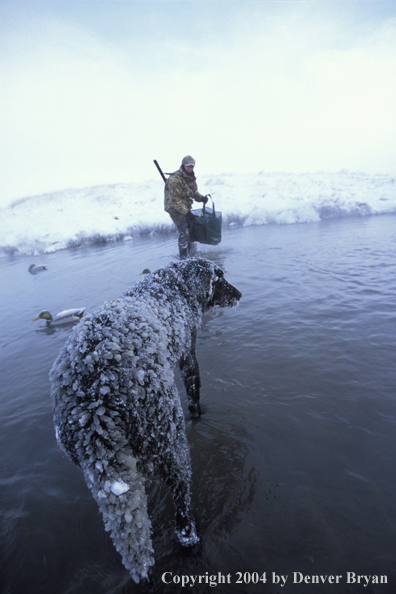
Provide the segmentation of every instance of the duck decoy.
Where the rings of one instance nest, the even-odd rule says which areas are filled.
[[[34,275],[37,274],[42,271],[46,271],[48,270],[46,266],[44,265],[39,265],[31,264],[29,267],[28,271],[32,274]]]
[[[69,323],[74,323],[80,321],[84,313],[86,308],[77,308],[65,310],[60,312],[55,316],[53,317],[49,311],[45,310],[39,313],[40,314],[31,321],[35,321],[41,319],[46,320],[48,326],[59,325]]]

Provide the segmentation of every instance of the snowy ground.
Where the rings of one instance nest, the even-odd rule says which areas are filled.
[[[0,210],[0,255],[37,255],[79,245],[118,240],[128,240],[140,234],[173,231],[173,223],[163,209],[163,184],[160,178],[142,183],[117,184],[65,190],[60,192],[22,198]],[[328,218],[382,214],[396,212],[396,190],[395,179],[390,176],[341,171],[337,173],[316,172],[311,174],[259,173],[253,176],[245,175],[221,174],[217,176],[198,176],[198,187],[201,193],[212,195],[217,211],[222,212],[224,228],[232,224],[249,225],[306,223]],[[200,208],[196,202],[193,208]]]

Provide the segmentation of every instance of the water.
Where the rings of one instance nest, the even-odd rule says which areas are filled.
[[[45,330],[42,322],[30,322],[43,308],[55,313],[65,308],[86,306],[89,312],[134,284],[143,268],[157,269],[176,257],[176,238],[149,238],[112,246],[63,251],[40,258],[0,260],[2,287],[0,434],[1,469],[0,478],[0,593],[5,594],[138,594],[147,592],[288,593],[389,593],[396,589],[396,500],[395,495],[396,385],[396,235],[394,214],[299,225],[262,226],[229,230],[218,248],[200,246],[200,253],[220,264],[243,297],[236,310],[217,310],[205,316],[197,347],[202,379],[202,419],[189,420],[184,392],[178,378],[186,418],[193,468],[193,507],[202,543],[192,551],[183,551],[173,539],[173,507],[165,488],[152,484],[148,500],[153,521],[156,562],[151,587],[132,583],[103,527],[100,515],[79,471],[57,449],[53,431],[48,372],[70,329]],[[164,572],[166,581],[192,575],[230,575],[230,584],[189,586],[161,581]],[[347,584],[347,573],[387,576],[388,585]],[[338,584],[293,583],[293,571],[305,576],[340,575]],[[33,277],[26,271],[32,261],[46,264],[49,271]],[[285,587],[275,583],[273,573],[287,578]],[[265,573],[268,583],[251,583]],[[250,584],[237,584],[238,573]]]

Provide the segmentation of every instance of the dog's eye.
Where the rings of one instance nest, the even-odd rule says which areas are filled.
[[[215,271],[216,276],[215,280],[220,279],[218,278],[223,278],[224,274],[222,270],[220,268],[216,268]]]

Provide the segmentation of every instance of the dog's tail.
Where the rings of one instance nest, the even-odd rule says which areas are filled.
[[[105,527],[110,534],[116,549],[120,554],[124,565],[129,572],[133,580],[137,583],[142,579],[147,578],[150,567],[154,565],[153,550],[151,536],[151,523],[147,510],[147,499],[145,489],[145,479],[136,467],[136,459],[129,453],[119,452],[116,459],[119,464],[102,468],[100,462],[94,466],[83,469],[86,482],[101,511]]]

